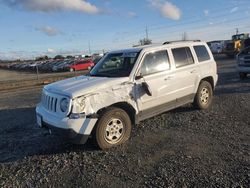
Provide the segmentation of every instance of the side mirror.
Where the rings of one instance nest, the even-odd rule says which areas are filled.
[[[145,82],[142,82],[142,87],[145,91],[147,94],[147,95],[152,96],[152,92],[149,85]]]
[[[135,80],[139,80],[143,78],[142,74],[141,73],[135,77]]]

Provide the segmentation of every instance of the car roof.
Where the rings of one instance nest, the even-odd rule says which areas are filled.
[[[198,40],[193,40],[191,41],[173,41],[165,42],[162,44],[154,44],[142,46],[137,46],[132,48],[126,49],[117,50],[113,51],[110,51],[110,53],[138,53],[142,51],[142,50],[147,51],[148,51],[164,47],[164,46],[169,47],[179,47],[187,45],[206,45],[206,42],[202,42]]]

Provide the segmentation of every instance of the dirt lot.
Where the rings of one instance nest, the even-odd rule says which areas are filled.
[[[240,81],[236,72],[234,60],[217,59],[219,71],[219,82],[215,92],[214,105],[209,111],[198,111],[188,105],[144,121],[133,128],[132,138],[124,145],[106,152],[97,150],[93,145],[91,140],[84,146],[75,146],[36,127],[34,107],[39,100],[41,88],[37,87],[19,89],[11,92],[0,92],[0,187],[77,187],[81,186],[100,187],[221,187],[249,187],[250,183],[250,78]]]
[[[14,81],[32,80],[42,79],[46,78],[55,77],[67,76],[68,77],[73,77],[76,75],[82,74],[86,74],[87,71],[86,70],[74,72],[59,72],[43,73],[39,73],[37,78],[37,74],[33,72],[18,71],[14,70],[0,69],[0,84],[5,81],[5,82]]]
[[[36,74],[31,72],[27,72],[19,70],[20,71],[14,70],[0,69],[0,92],[6,90],[20,89],[20,88],[24,87],[28,87],[40,85],[43,85],[43,83],[50,83],[59,80],[85,74],[89,71],[86,70],[74,72],[60,72],[42,73]]]

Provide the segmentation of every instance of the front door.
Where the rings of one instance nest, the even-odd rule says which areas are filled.
[[[172,75],[171,65],[170,64],[168,54],[166,50],[160,50],[162,51],[150,52],[145,54],[143,59],[138,73],[139,77],[136,81],[136,93],[137,105],[139,110],[139,114],[149,117],[160,112],[162,109],[166,109],[166,105],[175,106],[175,97],[173,91],[174,86],[172,83],[172,79],[174,79],[174,75]],[[147,84],[150,91],[151,91],[151,96],[146,92],[147,88],[143,87],[143,83]],[[143,119],[145,118],[140,118]]]

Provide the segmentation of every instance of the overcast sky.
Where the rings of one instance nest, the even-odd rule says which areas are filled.
[[[199,39],[207,41],[221,39],[230,39],[232,34],[234,34],[237,28],[242,32],[250,32],[250,0],[211,0],[207,1],[201,0],[128,0],[124,1],[120,0],[32,0],[0,0],[0,59],[21,58],[28,58],[46,54],[52,56],[58,54],[81,54],[88,53],[90,44],[91,52],[98,52],[121,48],[128,48],[135,44],[146,35],[146,26],[148,29],[149,38],[156,43],[171,40],[177,40],[181,39],[184,31],[189,39]]]

